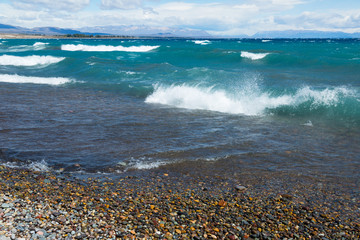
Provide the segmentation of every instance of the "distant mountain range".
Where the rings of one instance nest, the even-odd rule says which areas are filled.
[[[41,27],[29,29],[30,28],[24,28],[16,26],[1,24],[0,25],[0,33],[24,34],[29,34],[50,35],[57,35],[78,34],[91,34],[95,35],[98,33],[87,33],[76,30],[70,29],[66,29],[54,27]],[[109,35],[107,34],[100,34],[103,35]]]
[[[29,29],[10,25],[0,24],[0,33],[28,34],[53,35],[81,34],[92,35],[110,35],[133,36],[156,37],[210,37],[212,36],[205,31],[189,29],[177,28],[170,28],[164,27],[160,28],[143,26],[114,26],[90,27],[82,28],[78,30],[70,29],[66,29],[54,27],[41,27]]]
[[[180,28],[159,27],[139,26],[108,26],[86,27],[77,30],[52,27],[25,28],[11,25],[0,24],[0,33],[27,34],[54,35],[80,34],[93,35],[111,35],[132,36],[155,37],[166,37],[205,38],[219,38],[219,36],[213,36],[203,30],[199,30]],[[286,31],[269,31],[259,32],[250,36],[247,35],[233,36],[228,37],[249,38],[323,38],[360,38],[360,33],[351,33],[339,32],[304,30],[288,30]]]
[[[118,35],[135,36],[146,36],[167,37],[210,37],[212,36],[205,31],[201,30],[188,29],[180,28],[158,27],[151,27],[142,25],[138,26],[130,25],[132,26],[107,26],[89,27],[81,28],[80,31],[92,32],[96,32],[106,34]]]

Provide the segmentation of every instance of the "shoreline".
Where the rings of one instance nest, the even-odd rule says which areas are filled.
[[[0,33],[0,39],[5,39],[3,40],[10,39],[142,39],[141,37],[125,36],[108,36],[104,35],[93,37],[69,37],[65,35],[44,35],[38,34],[40,35],[34,34],[23,34],[5,33]]]
[[[315,192],[307,186],[295,186],[303,188],[303,192],[282,192],[270,189],[257,191],[255,181],[253,186],[234,184],[215,178],[183,176],[176,176],[170,171],[153,171],[147,177],[127,176],[112,179],[108,178],[102,179],[90,178],[81,180],[70,175],[48,172],[39,172],[23,169],[16,169],[0,166],[0,234],[5,239],[90,239],[102,237],[109,239],[277,239],[285,238],[304,239],[314,238],[319,239],[360,239],[360,226],[357,202],[350,206],[351,200],[345,195],[333,200],[339,205],[322,204],[321,194],[329,195],[335,197],[340,194],[325,189],[315,193],[321,200],[313,204],[303,200],[304,195]]]
[[[0,39],[53,39],[58,38],[58,37],[47,35],[36,35],[18,34],[4,33],[0,33]]]

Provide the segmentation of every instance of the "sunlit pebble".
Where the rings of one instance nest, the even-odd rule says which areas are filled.
[[[307,206],[297,205],[292,202],[294,196],[286,194],[280,194],[273,198],[265,195],[260,198],[245,194],[250,194],[246,187],[239,185],[235,185],[235,191],[215,193],[211,190],[198,192],[191,189],[198,189],[198,185],[190,182],[184,184],[179,181],[174,184],[167,178],[156,178],[156,181],[127,178],[114,184],[110,182],[88,181],[89,185],[58,179],[53,176],[47,176],[46,179],[51,179],[62,187],[48,191],[52,184],[38,185],[31,173],[20,173],[15,171],[6,174],[1,170],[1,178],[14,179],[13,183],[6,185],[1,181],[2,197],[5,193],[9,196],[6,201],[4,196],[0,201],[9,204],[17,200],[21,202],[21,209],[32,210],[26,212],[30,221],[25,223],[32,229],[41,228],[41,224],[45,222],[45,228],[52,222],[56,223],[50,228],[57,229],[58,239],[70,234],[75,238],[87,237],[94,238],[115,236],[123,234],[121,238],[139,238],[143,235],[156,236],[160,238],[182,237],[189,238],[204,238],[221,239],[227,234],[229,240],[239,236],[248,237],[260,237],[267,234],[273,238],[289,237],[292,233],[301,236],[316,236],[337,239],[340,235],[356,239],[356,233],[351,231],[354,227],[351,222],[343,222],[339,231],[340,226],[334,229],[324,227],[324,231],[320,232],[310,226],[308,230],[303,227],[303,222],[322,224],[326,221],[333,222],[333,217],[326,218],[322,215],[318,216],[313,215],[314,209]],[[16,182],[17,186],[26,185],[26,192],[21,188],[17,190],[11,186]],[[29,231],[13,233],[19,237],[26,237]],[[0,208],[0,213],[4,211],[13,211],[13,208]],[[20,224],[24,216],[19,217],[15,224]],[[46,232],[36,231],[39,236],[43,236]],[[175,186],[180,189],[166,189],[170,186]],[[25,200],[14,197],[21,195]],[[82,232],[74,231],[81,228]]]

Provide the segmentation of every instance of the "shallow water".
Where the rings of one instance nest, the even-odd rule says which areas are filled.
[[[285,172],[312,177],[316,175],[354,179],[359,179],[360,161],[359,141],[360,137],[360,46],[358,40],[282,40],[264,41],[258,40],[214,40],[208,41],[172,40],[53,40],[36,40],[8,40],[0,45],[0,147],[6,153],[2,163],[14,166],[36,167],[74,172],[128,174],[161,168],[184,174],[233,175],[246,172]],[[15,158],[19,160],[8,164],[7,160]]]

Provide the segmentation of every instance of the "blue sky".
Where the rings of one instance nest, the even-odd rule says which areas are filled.
[[[279,30],[316,30],[329,31],[360,32],[360,0],[234,0],[217,1],[213,0],[180,0],[176,1],[168,0],[63,0],[59,1],[49,0],[0,0],[0,23],[28,27],[36,27],[53,26],[67,28],[75,28],[114,25],[142,25],[159,28],[187,28],[204,30],[214,35],[233,36],[244,34],[253,34],[260,31]]]

